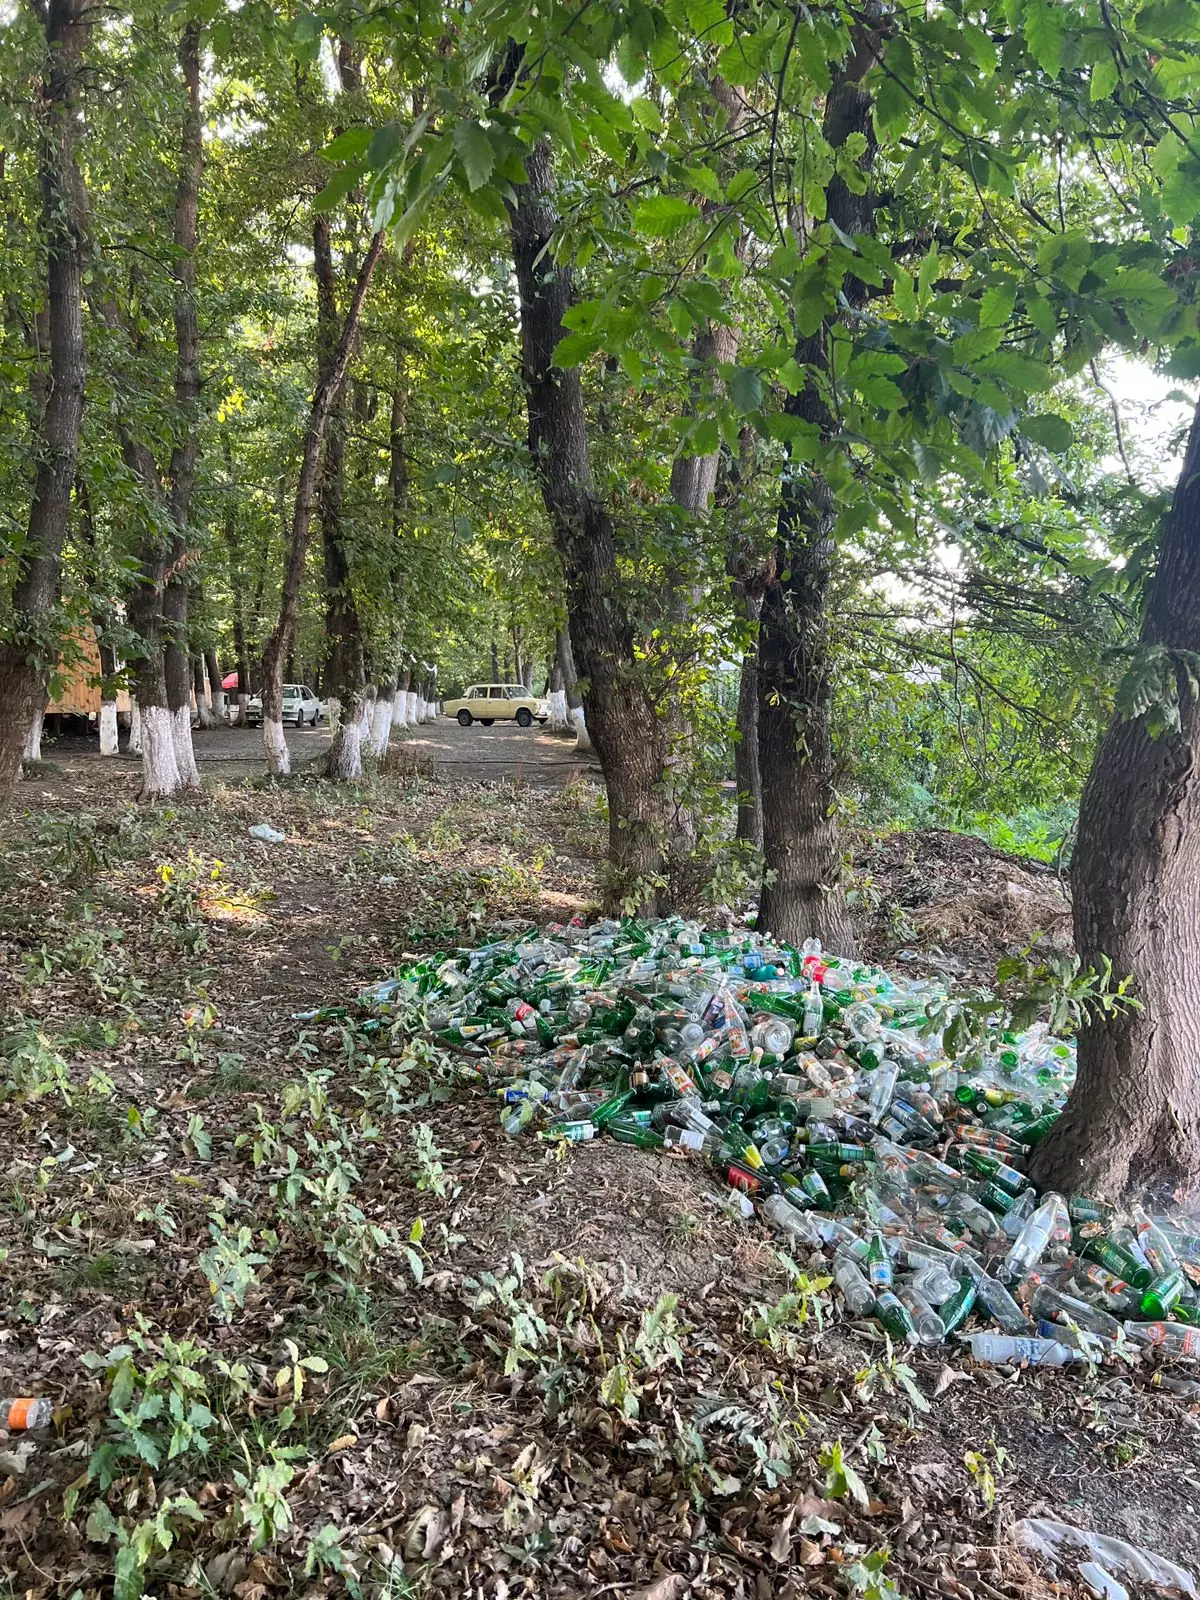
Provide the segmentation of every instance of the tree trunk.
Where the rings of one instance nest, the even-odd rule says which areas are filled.
[[[568,713],[566,686],[566,677],[563,665],[563,649],[565,634],[563,630],[558,630],[556,637],[556,648],[548,684],[548,698],[551,712],[546,726],[551,733],[561,734],[571,731],[573,726]]]
[[[223,527],[231,598],[235,661],[238,678],[236,697],[237,709],[233,725],[240,727],[246,726],[250,685],[243,575],[238,527],[238,494],[231,442],[227,428],[222,435],[226,482],[226,500]]]
[[[315,496],[318,465],[329,414],[341,395],[368,288],[384,244],[383,231],[374,234],[359,269],[355,285],[328,372],[318,374],[305,433],[285,565],[278,620],[264,650],[262,695],[264,740],[270,774],[278,776],[290,773],[290,762],[282,726],[283,666],[293,646]],[[314,242],[323,222],[320,218],[314,226]]]
[[[135,697],[131,697],[131,702],[128,745],[127,749],[129,754],[139,756],[143,755],[142,729],[140,708]]]
[[[522,374],[527,402],[530,452],[564,570],[570,635],[574,656],[584,678],[587,721],[604,773],[609,801],[609,859],[612,872],[605,896],[610,907],[631,901],[645,910],[657,909],[664,857],[664,819],[659,787],[663,769],[662,729],[635,660],[633,625],[623,603],[617,570],[615,531],[607,509],[596,495],[590,461],[579,369],[559,371],[552,364],[553,349],[564,333],[563,316],[575,300],[571,270],[555,263],[551,244],[559,221],[549,147],[543,140],[526,155],[526,183],[516,186],[509,207],[514,262],[521,309]]]
[[[499,681],[500,667],[497,644],[494,637],[491,642],[490,650],[491,662],[491,675],[493,681]]]
[[[1200,411],[1197,407],[1170,513],[1165,520],[1141,633],[1141,649],[1177,653],[1170,669],[1178,686],[1180,729],[1151,736],[1145,715],[1127,720],[1114,716],[1100,744],[1082,799],[1072,869],[1075,945],[1085,971],[1099,970],[1107,957],[1117,978],[1132,976],[1141,1009],[1094,1013],[1078,1035],[1078,1077],[1061,1118],[1035,1154],[1030,1173],[1041,1186],[1113,1199],[1134,1192],[1161,1206],[1194,1198],[1200,1187],[1200,708],[1188,685],[1182,654],[1200,652]]]
[[[184,788],[200,787],[191,741],[191,675],[187,645],[187,528],[199,443],[199,349],[196,298],[196,264],[198,197],[203,158],[200,94],[201,24],[189,21],[181,34],[178,57],[185,93],[173,229],[175,285],[174,316],[176,354],[174,397],[179,441],[172,450],[165,494],[152,451],[124,422],[120,425],[123,455],[148,500],[147,523],[139,559],[140,576],[129,605],[130,620],[141,640],[142,655],[136,675],[136,697],[139,704],[143,763],[142,799],[166,798]],[[116,309],[108,306],[103,313],[110,323],[120,321]]]
[[[762,798],[759,759],[758,694],[758,658],[756,644],[743,657],[740,675],[737,714],[737,737],[734,755],[735,782],[738,799],[735,838],[761,851],[763,847]],[[762,597],[743,593],[741,601],[746,618],[757,625],[762,609]]]
[[[30,720],[22,754],[22,761],[32,763],[39,763],[42,759],[41,745],[47,701],[44,690],[35,706],[34,713]]]
[[[362,631],[345,544],[343,524],[345,469],[346,418],[344,396],[329,410],[317,495],[317,515],[322,535],[325,597],[326,601],[325,679],[342,712],[325,765],[328,777],[338,781],[361,781],[362,730],[358,724],[365,701],[365,673]],[[338,329],[336,278],[328,224],[320,218],[314,229],[314,268],[318,290],[318,369],[328,373],[336,348]]]
[[[855,944],[841,884],[842,860],[835,813],[836,783],[830,726],[831,680],[826,602],[835,556],[833,532],[837,506],[821,474],[796,464],[785,472],[781,489],[773,579],[766,588],[760,626],[758,704],[765,872],[758,927],[794,945],[813,935],[838,952],[853,953]],[[836,151],[854,134],[865,142],[856,164],[868,173],[876,153],[870,94],[860,83],[875,58],[877,36],[860,25],[855,31],[851,53],[836,75],[826,100],[823,126],[827,142]],[[808,381],[785,403],[786,414],[816,426],[827,443],[837,428],[828,405],[830,327],[828,321],[812,335],[798,339],[794,358]],[[827,218],[842,233],[854,235],[874,231],[874,203],[870,192],[854,193],[835,175],[826,189]],[[862,286],[851,280],[842,289],[851,305],[862,299]]]
[[[0,799],[9,796],[18,780],[25,744],[43,693],[42,661],[50,641],[47,629],[57,598],[63,544],[68,526],[84,399],[85,356],[82,323],[82,250],[86,201],[76,153],[78,83],[91,9],[84,0],[48,0],[42,14],[47,53],[37,110],[43,126],[39,150],[41,233],[46,245],[48,374],[38,367],[34,383],[44,383],[45,402],[35,405],[37,467],[25,540],[17,562],[8,623],[0,640]]]
[[[99,718],[99,747],[101,757],[116,757],[119,753],[119,742],[117,700],[117,692],[114,679],[120,667],[113,647],[99,639],[98,645],[101,680],[101,704]]]
[[[569,725],[576,738],[576,749],[583,753],[593,753],[593,748],[587,724],[583,698],[578,683],[569,631],[563,630],[558,633],[558,654],[563,673],[565,698],[567,702]]]
[[[199,654],[192,658],[191,667],[192,673],[193,693],[199,725],[203,729],[210,730],[216,726],[217,722],[207,688],[203,655]]]
[[[216,651],[208,648],[204,653],[204,660],[208,681],[215,724],[223,726],[226,720],[225,696],[222,677],[219,667]]]
[[[381,760],[386,756],[393,724],[396,687],[395,679],[388,679],[378,686],[378,691],[372,714],[371,739],[371,752],[376,759]]]

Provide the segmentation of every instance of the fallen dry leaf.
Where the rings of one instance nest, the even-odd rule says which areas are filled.
[[[784,1564],[789,1560],[791,1552],[791,1531],[797,1508],[794,1504],[781,1520],[770,1545],[770,1554],[777,1563]]]
[[[358,1444],[358,1435],[351,1433],[340,1436],[329,1445],[327,1453],[331,1454],[351,1448]]]
[[[628,1600],[681,1600],[691,1587],[689,1580],[681,1574],[673,1573],[665,1576],[645,1587],[632,1592]]]

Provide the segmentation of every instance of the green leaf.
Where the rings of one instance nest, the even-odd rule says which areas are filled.
[[[322,151],[323,158],[332,163],[336,163],[356,159],[365,153],[373,138],[373,130],[368,127],[354,127],[344,131],[332,140]]]
[[[1011,388],[1027,394],[1039,392],[1052,386],[1055,376],[1046,365],[1011,351],[1004,350],[989,356],[980,364],[981,371],[1000,380]]]
[[[334,209],[350,192],[361,179],[361,165],[356,163],[339,169],[316,197],[313,203],[316,210],[324,212]]]
[[[763,384],[761,375],[754,367],[738,366],[733,369],[728,385],[729,397],[735,408],[744,415],[756,411],[761,407],[763,395]]]
[[[1031,439],[1057,454],[1065,453],[1070,447],[1073,439],[1073,431],[1066,419],[1052,412],[1023,418],[1019,430]]]
[[[574,332],[566,334],[556,345],[552,358],[553,364],[561,369],[568,369],[578,366],[592,355],[600,346],[598,339],[592,334]]]
[[[1024,35],[1030,52],[1041,69],[1052,78],[1057,78],[1061,67],[1065,36],[1065,8],[1060,0],[1025,0]]]
[[[777,374],[779,381],[789,394],[799,393],[806,386],[807,378],[804,370],[792,356],[780,368]]]
[[[899,136],[907,126],[914,108],[913,99],[904,86],[891,77],[884,77],[879,82],[872,110],[877,135],[881,144]]]
[[[630,103],[629,109],[637,123],[647,131],[657,133],[663,131],[663,119],[656,105],[650,100],[644,97],[635,97]]]
[[[648,237],[668,238],[700,214],[698,206],[677,196],[662,194],[642,200],[633,208],[632,223],[634,230]]]
[[[1109,99],[1119,80],[1120,74],[1118,64],[1110,53],[1092,65],[1089,83],[1089,98],[1094,103]]]
[[[467,120],[458,122],[453,129],[453,143],[467,177],[468,187],[472,192],[486,184],[491,177],[495,164],[495,151],[486,131],[479,122]]]
[[[1016,293],[1015,285],[1003,284],[991,287],[985,291],[980,301],[980,327],[995,327],[1007,324],[1015,303]]]
[[[918,320],[920,314],[915,285],[911,275],[898,265],[895,269],[893,296],[897,311],[905,321],[914,322]]]

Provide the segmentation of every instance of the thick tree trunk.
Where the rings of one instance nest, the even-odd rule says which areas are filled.
[[[43,695],[42,661],[49,643],[48,626],[57,598],[62,549],[68,525],[84,398],[85,356],[82,323],[82,249],[86,204],[76,153],[78,82],[91,11],[85,0],[49,0],[42,13],[47,54],[37,109],[42,125],[39,160],[42,235],[46,248],[48,372],[37,366],[33,386],[42,385],[43,402],[35,396],[37,465],[26,536],[17,564],[8,623],[0,639],[0,800],[10,795],[18,779],[25,743]]]
[[[361,781],[362,730],[359,721],[365,701],[365,673],[362,631],[345,544],[343,530],[346,420],[344,397],[330,409],[317,492],[317,514],[322,536],[326,614],[324,679],[342,712],[326,762],[326,775],[337,781]],[[318,364],[321,372],[329,372],[337,343],[338,321],[335,271],[328,225],[321,218],[314,229],[314,269],[318,290]]]
[[[208,648],[204,653],[204,664],[207,675],[214,720],[217,725],[224,725],[226,719],[225,696],[222,677],[219,667],[216,651]]]
[[[1040,1186],[1114,1199],[1131,1192],[1161,1203],[1194,1199],[1200,1189],[1200,709],[1177,656],[1180,728],[1151,737],[1145,716],[1109,722],[1082,797],[1072,869],[1075,944],[1084,970],[1099,970],[1107,957],[1117,978],[1132,976],[1142,1009],[1093,1014],[1078,1036],[1078,1077],[1061,1118],[1035,1155],[1030,1174]],[[1170,514],[1165,521],[1141,636],[1141,648],[1191,654],[1200,651],[1200,412],[1197,408]]]
[[[22,761],[32,763],[39,763],[42,759],[41,745],[44,728],[45,711],[47,702],[43,692],[36,705],[28,729],[22,754]]]
[[[200,95],[201,24],[190,21],[181,34],[178,57],[185,93],[173,229],[175,283],[174,310],[176,361],[174,392],[179,441],[172,450],[164,491],[152,450],[125,422],[120,423],[123,455],[149,502],[139,561],[140,574],[129,608],[130,619],[141,640],[142,656],[136,676],[136,694],[141,713],[144,799],[165,798],[183,788],[200,787],[191,741],[191,675],[187,645],[187,528],[199,443],[199,345],[196,300],[196,262],[198,197],[203,158]],[[120,321],[114,307],[103,311],[109,323]]]
[[[558,220],[549,147],[543,140],[526,157],[527,182],[516,187],[509,208],[513,253],[521,310],[522,372],[527,401],[530,452],[564,569],[570,635],[575,659],[584,679],[587,723],[605,775],[609,806],[609,858],[612,871],[606,894],[611,907],[631,899],[646,910],[657,908],[664,857],[665,829],[660,786],[663,766],[662,729],[635,660],[634,631],[619,588],[614,524],[594,489],[579,371],[558,371],[552,364],[553,349],[564,333],[563,316],[575,299],[571,271],[555,263],[552,243]]]
[[[101,704],[99,718],[99,748],[101,757],[116,757],[119,752],[116,676],[119,666],[115,651],[112,646],[104,642],[97,623],[98,651],[99,656]]]
[[[564,688],[568,711],[569,727],[575,734],[577,751],[592,754],[593,748],[587,724],[583,698],[579,688],[569,631],[561,630],[558,635],[558,658],[563,672]]]
[[[207,687],[204,659],[202,655],[196,655],[192,660],[193,693],[199,725],[202,729],[210,730],[218,724]]]
[[[393,727],[402,728],[408,726],[409,722],[408,710],[409,706],[409,685],[411,681],[411,669],[404,669],[399,673],[394,702]]]
[[[833,529],[837,507],[820,473],[795,465],[786,470],[781,489],[773,580],[766,590],[761,617],[759,661],[759,755],[762,791],[764,875],[758,926],[795,945],[812,935],[839,952],[853,953],[854,941],[841,884],[842,860],[835,813],[836,783],[830,726],[831,680],[826,604],[835,555]],[[859,26],[850,55],[836,75],[826,100],[823,126],[827,142],[836,151],[854,134],[864,141],[856,166],[868,173],[876,153],[870,94],[860,83],[875,59],[877,36]],[[787,414],[818,427],[822,440],[831,439],[837,427],[828,405],[830,327],[826,322],[812,335],[798,339],[794,358],[808,380],[785,404]],[[840,232],[853,236],[874,231],[874,202],[869,191],[855,193],[836,175],[826,190],[827,216]],[[862,286],[850,279],[842,291],[851,305],[861,299]]]
[[[264,740],[270,774],[286,775],[291,768],[282,726],[283,666],[293,646],[315,497],[318,466],[329,414],[341,395],[370,280],[385,243],[383,231],[374,234],[361,264],[329,370],[318,375],[306,429],[286,557],[278,620],[264,650],[262,695]],[[323,223],[320,218],[314,226],[314,240]]]
[[[396,689],[395,680],[389,679],[378,686],[378,692],[373,706],[370,742],[371,752],[376,759],[381,760],[386,756],[393,724]]]
[[[549,732],[560,734],[570,731],[572,727],[569,717],[566,690],[566,677],[563,665],[563,643],[565,636],[563,630],[557,630],[556,647],[548,683],[548,695],[550,714],[546,725]]]

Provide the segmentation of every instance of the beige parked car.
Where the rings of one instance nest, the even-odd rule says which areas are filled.
[[[468,727],[476,720],[489,727],[497,720],[513,720],[527,729],[535,720],[543,724],[550,715],[549,702],[534,695],[523,685],[484,684],[470,686],[461,697],[446,701],[443,708],[444,714],[455,717],[461,726]]]

